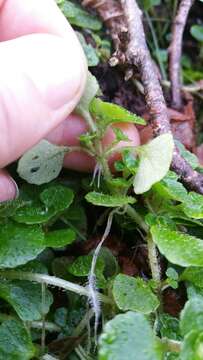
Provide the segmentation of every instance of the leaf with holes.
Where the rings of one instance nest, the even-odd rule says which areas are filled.
[[[124,311],[129,310],[136,311],[140,312],[144,314],[148,314],[156,310],[159,305],[159,302],[157,297],[152,291],[149,285],[144,280],[140,278],[136,278],[122,274],[118,274],[115,279],[113,285],[113,295],[116,303],[120,310]]]
[[[19,176],[29,183],[39,185],[49,182],[57,177],[62,169],[64,156],[68,151],[68,147],[54,145],[43,139],[42,141],[24,154],[21,158],[18,163],[18,169],[17,169]]]
[[[151,186],[161,180],[167,173],[171,164],[174,146],[173,138],[171,133],[166,133],[154,139],[149,143],[138,148],[138,154],[140,159],[140,163],[136,174],[134,180],[134,192],[137,194],[141,194],[149,190]]]

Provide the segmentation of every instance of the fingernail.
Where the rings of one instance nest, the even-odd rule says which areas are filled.
[[[16,200],[19,196],[19,189],[17,184],[14,179],[10,177],[11,181],[13,184],[15,188],[15,198]]]
[[[15,199],[19,196],[19,190],[17,185],[15,181],[9,175],[5,174],[1,174],[0,177],[0,202],[2,202]]]

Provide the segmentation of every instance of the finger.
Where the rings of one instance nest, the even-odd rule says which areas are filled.
[[[18,190],[17,186],[15,182],[5,170],[0,170],[0,202],[15,199],[18,194]]]
[[[35,33],[48,33],[61,36],[62,37],[69,37],[69,30],[70,26],[61,12],[58,8],[54,0],[24,0],[26,1],[18,0],[0,0],[0,41],[10,40],[24,35]]]
[[[88,131],[88,127],[85,121],[81,117],[77,115],[72,114],[55,129],[51,133],[47,135],[46,139],[51,142],[58,145],[71,146],[79,146],[80,142],[79,137]],[[80,171],[89,172],[93,170],[95,165],[95,161],[92,157],[87,154],[83,152],[77,152],[73,152],[65,156],[64,163],[64,167],[74,170]]]
[[[153,139],[153,131],[151,125],[149,125],[145,126],[140,132],[140,136],[141,142],[143,144],[149,143],[148,142]]]
[[[75,107],[81,96],[85,86],[87,68],[85,59],[80,45],[76,39],[72,42],[73,36],[72,37],[73,30],[70,30],[70,42],[56,36],[45,34],[39,34],[29,35],[10,41],[0,43],[0,57],[1,61],[0,74],[0,132],[1,136],[0,149],[0,168],[20,157],[24,152],[35,144],[69,115]]]
[[[79,137],[83,134],[89,130],[84,120],[80,117],[72,114],[51,133],[46,137],[49,141],[55,144],[69,146],[77,146],[80,144]],[[95,160],[89,156],[85,153],[79,152],[74,152],[65,156],[64,162],[64,166],[71,169],[81,171],[93,171],[95,164]],[[120,142],[117,147],[119,148],[126,146],[136,146],[140,144],[139,134],[137,128],[132,124],[127,124],[121,123],[116,125],[116,127],[119,127],[128,137],[130,141],[128,142]],[[108,146],[114,141],[115,137],[113,130],[109,128],[103,140],[103,145],[105,149]],[[121,157],[120,152],[116,153],[109,159],[110,165]]]

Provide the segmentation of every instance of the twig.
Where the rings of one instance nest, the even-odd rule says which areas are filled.
[[[125,54],[123,46],[127,37],[127,29],[125,21],[123,14],[123,10],[121,4],[118,0],[83,0],[82,3],[83,6],[88,6],[94,9],[96,9],[99,15],[102,19],[110,31],[111,37],[114,44],[115,52],[112,57],[110,62],[113,67],[119,63],[125,63]]]
[[[198,80],[200,81],[193,82],[192,84],[186,85],[181,85],[181,90],[194,94],[197,93],[201,91],[203,91],[203,80]],[[168,88],[172,87],[171,86],[171,82],[170,81],[166,81],[165,80],[161,81],[162,86],[164,86]]]
[[[182,105],[181,90],[181,65],[182,43],[183,35],[189,12],[194,0],[181,0],[178,11],[173,24],[172,35],[172,39],[171,44],[169,50],[169,71],[171,83],[172,84],[171,91],[172,103],[172,107],[180,111]]]
[[[129,38],[128,43],[126,49],[126,56],[128,63],[132,65],[137,67],[140,73],[145,92],[145,96],[147,105],[149,110],[153,129],[155,137],[156,136],[166,132],[170,132],[170,126],[166,108],[165,100],[163,94],[153,62],[146,43],[144,30],[142,22],[142,14],[135,0],[121,0],[128,27],[129,34]]]
[[[106,17],[106,13],[111,13],[111,16],[106,23],[109,29],[113,40],[116,39],[114,43],[116,51],[117,60],[113,61],[116,63],[124,63],[132,68],[138,68],[144,88],[146,101],[150,115],[153,131],[155,137],[159,135],[170,131],[170,124],[167,112],[167,108],[163,94],[154,65],[147,47],[144,30],[142,22],[142,14],[137,4],[136,0],[123,0],[117,1],[113,0],[103,1],[103,5],[99,5],[99,0],[91,0],[91,4],[88,5],[97,4],[97,9],[99,14],[105,22]],[[199,193],[203,194],[203,175],[193,170],[186,160],[182,158],[177,147],[174,151],[173,160],[170,168],[177,173],[184,184],[188,189],[193,190]],[[120,14],[119,20],[117,20],[117,27],[115,24],[115,19],[111,10],[116,8],[117,12],[121,4],[123,9],[123,16]],[[125,37],[123,37],[123,33],[118,29],[118,24],[122,24],[122,29],[125,29]]]

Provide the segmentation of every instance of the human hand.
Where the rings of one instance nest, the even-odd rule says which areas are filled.
[[[68,145],[77,145],[79,136],[88,129],[83,119],[75,115],[70,115],[81,97],[85,85],[87,70],[86,61],[83,52],[74,32],[58,9],[54,0],[0,0],[0,57],[1,61],[0,74],[0,132],[1,136],[0,149],[0,169],[19,158],[26,151],[45,137],[53,143]],[[94,166],[94,160],[81,153],[73,153],[66,156],[63,164],[67,167],[79,170],[92,170]],[[16,185],[5,170],[0,170],[0,202],[16,197]],[[131,145],[139,144],[139,136],[134,126],[121,124],[123,129],[132,141]],[[103,142],[110,143],[113,138],[113,133],[110,129]]]

